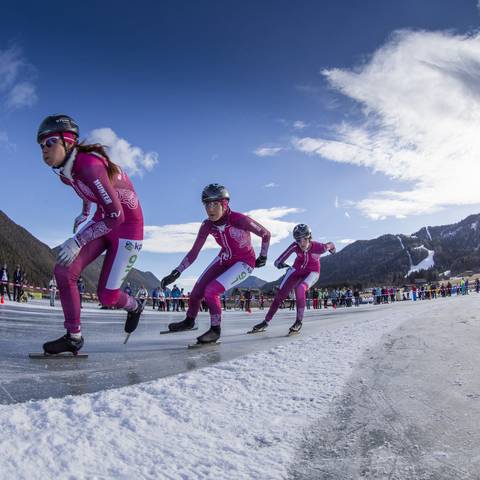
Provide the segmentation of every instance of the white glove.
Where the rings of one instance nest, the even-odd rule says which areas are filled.
[[[82,213],[75,218],[74,222],[73,233],[75,234],[79,226],[88,219],[88,215],[85,215]]]
[[[70,265],[75,259],[78,255],[81,249],[76,240],[75,237],[72,237],[67,240],[60,246],[60,250],[57,258],[57,262],[59,265],[66,266]]]

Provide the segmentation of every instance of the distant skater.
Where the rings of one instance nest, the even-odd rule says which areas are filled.
[[[198,279],[190,295],[186,318],[182,321],[169,324],[169,330],[173,332],[188,330],[193,328],[203,297],[208,306],[210,313],[211,326],[209,330],[197,338],[197,343],[215,343],[221,336],[221,310],[220,295],[245,280],[252,272],[254,268],[263,267],[266,263],[270,237],[270,232],[253,219],[243,214],[231,210],[229,206],[230,194],[224,186],[217,184],[210,184],[202,191],[202,201],[208,218],[203,221],[194,244],[192,248],[179,265],[168,275],[162,279],[162,288],[176,281],[184,270],[194,262],[207,238],[211,234],[222,249]],[[259,256],[256,258],[255,252],[251,244],[251,233],[263,238]]]
[[[323,243],[317,242],[312,240],[312,233],[310,227],[305,224],[299,224],[294,228],[293,233],[294,241],[276,260],[274,264],[278,269],[288,268],[277,293],[265,317],[265,320],[253,327],[252,333],[264,331],[282,303],[289,295],[292,290],[295,291],[296,303],[296,319],[294,323],[290,328],[289,332],[297,332],[301,330],[306,302],[306,292],[318,281],[320,274],[320,256],[328,250],[332,255],[336,251],[335,246],[332,242]],[[284,263],[292,253],[296,253],[296,258],[292,267]]]

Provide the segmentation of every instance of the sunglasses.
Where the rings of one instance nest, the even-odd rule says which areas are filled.
[[[205,201],[207,202],[203,202],[206,209],[207,208],[216,208],[220,206],[221,206],[222,203],[219,201]]]
[[[48,137],[43,143],[39,143],[39,145],[42,150],[46,147],[49,148],[53,145],[57,143],[60,139],[60,137],[56,136],[51,136],[53,137]]]

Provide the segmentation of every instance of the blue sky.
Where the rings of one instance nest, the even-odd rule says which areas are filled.
[[[269,281],[280,276],[270,263],[289,244],[291,229],[297,222],[310,223],[317,239],[334,241],[340,247],[352,240],[373,238],[385,233],[412,233],[423,226],[451,223],[480,210],[480,196],[476,183],[480,103],[477,86],[480,75],[479,9],[476,1],[458,0],[338,1],[260,1],[83,2],[75,6],[26,2],[3,2],[0,36],[0,154],[2,186],[2,211],[52,247],[67,238],[82,202],[42,162],[34,134],[40,120],[49,113],[66,112],[79,122],[83,137],[96,138],[112,145],[112,156],[130,172],[144,210],[147,240],[137,267],[162,276],[179,264],[205,214],[199,199],[203,185],[218,181],[230,188],[232,209],[251,213],[274,232],[269,265],[256,273]],[[182,277],[187,289],[216,251],[208,247]]]

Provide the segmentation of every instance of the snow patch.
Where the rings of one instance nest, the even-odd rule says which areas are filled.
[[[429,228],[428,226],[424,227],[426,228],[426,231],[428,236],[430,240],[431,242],[432,240],[432,238],[430,233]]]
[[[442,231],[441,236],[443,238],[455,236],[458,232],[462,230],[463,227],[461,226],[453,230]]]
[[[413,263],[412,258],[410,253],[405,247],[400,237],[398,235],[397,238],[399,241],[403,250],[405,250],[408,256],[409,260],[410,270],[412,267]],[[405,275],[408,276],[408,275],[409,274]]]
[[[434,250],[430,250],[425,247],[423,245],[415,248],[424,248],[428,253],[427,257],[425,258],[416,265],[413,265],[405,276],[405,278],[409,276],[412,272],[423,270],[427,270],[433,267],[434,267]]]
[[[345,383],[363,352],[377,343],[383,334],[390,332],[406,319],[404,311],[397,315],[372,319],[359,325],[343,326],[281,345],[267,352],[261,352],[215,366],[142,384],[86,395],[0,406],[0,469],[2,478],[29,479],[61,478],[180,479],[234,478],[239,479],[260,478],[264,480],[285,478],[307,426],[327,414],[333,398],[340,394]]]

